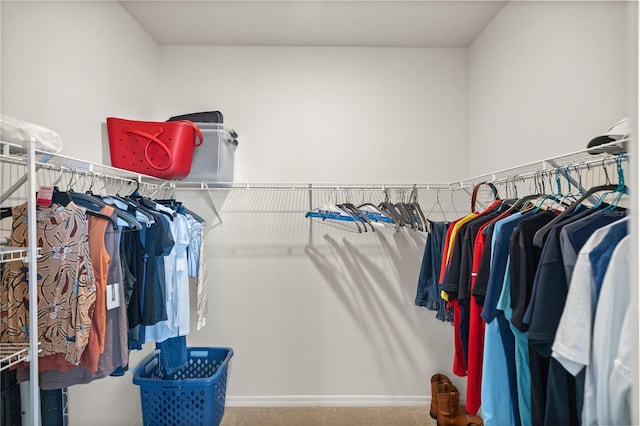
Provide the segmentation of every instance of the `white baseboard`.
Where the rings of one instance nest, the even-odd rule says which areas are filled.
[[[227,395],[225,405],[231,407],[394,407],[427,405],[431,403],[431,396],[400,396],[378,395],[305,395],[253,396],[239,396]],[[464,406],[466,399],[466,395],[460,395],[460,404]]]
[[[226,395],[226,405],[232,407],[310,407],[314,406],[325,407],[356,407],[411,406],[425,405],[430,403],[431,398],[427,396],[397,396],[375,395],[323,395],[319,396],[309,395],[302,396],[298,395],[264,396],[240,396]]]

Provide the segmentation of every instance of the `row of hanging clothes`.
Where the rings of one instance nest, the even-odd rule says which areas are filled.
[[[20,261],[7,263],[2,270],[0,293],[0,343],[27,343],[29,325],[28,302],[31,296],[28,291],[28,273],[37,273],[38,303],[39,379],[41,389],[60,389],[110,376],[121,376],[128,367],[130,349],[142,349],[142,343],[153,342],[170,353],[186,353],[186,336],[189,332],[190,307],[189,292],[190,278],[197,282],[198,292],[205,300],[198,300],[197,326],[205,325],[206,313],[206,278],[203,274],[203,232],[205,221],[175,198],[155,199],[141,195],[139,181],[121,180],[136,188],[128,195],[110,194],[103,183],[101,194],[92,192],[96,178],[94,173],[64,170],[50,188],[41,186],[37,195],[36,230],[39,255],[36,271],[29,271],[27,264]],[[25,203],[1,209],[2,229],[10,229],[9,247],[27,247],[28,209]],[[26,362],[16,366],[18,382],[29,379],[29,370]],[[57,185],[61,177],[70,175],[67,190],[63,191]],[[74,190],[74,178],[78,185],[82,183],[82,190]],[[165,359],[176,359],[170,355]]]
[[[485,425],[607,425],[630,424],[631,375],[630,370],[630,258],[628,210],[622,204],[628,201],[623,168],[626,156],[615,157],[617,183],[611,183],[603,159],[604,184],[582,189],[582,173],[594,172],[600,168],[568,167],[554,170],[558,191],[546,191],[545,180],[554,181],[550,173],[541,172],[534,175],[534,191],[524,196],[501,199],[494,185],[490,184],[495,199],[483,209],[476,209],[474,196],[471,213],[450,222],[432,222],[426,245],[417,288],[416,304],[435,311],[437,319],[453,322],[455,348],[452,371],[456,376],[467,377],[466,411],[474,415],[481,410]]]
[[[363,200],[357,206],[348,199],[345,203],[340,203],[327,201],[321,206],[305,213],[305,218],[318,219],[325,223],[342,224],[341,228],[347,230],[360,233],[367,232],[375,232],[377,228],[392,227],[396,229],[405,228],[425,232],[428,228],[428,221],[418,201],[418,191],[414,186],[408,197],[400,196],[398,201],[392,203],[389,189],[384,190],[384,200],[378,203]]]

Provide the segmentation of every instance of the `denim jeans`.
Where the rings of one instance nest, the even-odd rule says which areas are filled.
[[[437,311],[436,318],[442,321],[453,322],[453,312],[446,310],[446,302],[441,299],[438,281],[440,273],[444,241],[449,223],[441,222],[430,222],[430,230],[427,239],[418,281],[415,305],[424,307],[430,310]]]

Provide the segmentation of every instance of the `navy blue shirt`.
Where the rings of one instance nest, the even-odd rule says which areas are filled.
[[[494,228],[494,235],[495,243],[493,248],[491,265],[487,287],[483,308],[481,315],[486,323],[490,323],[498,315],[497,304],[502,290],[506,267],[507,259],[509,252],[509,240],[514,230],[518,223],[534,214],[532,211],[517,216],[513,215],[503,220],[507,223],[501,224],[498,229]]]
[[[511,238],[509,251],[510,261],[509,265],[511,280],[511,307],[513,311],[511,319],[512,325],[522,332],[528,331],[528,325],[523,323],[523,318],[531,297],[531,292],[541,253],[541,249],[533,245],[533,239],[536,232],[556,217],[556,214],[548,211],[540,211],[519,223]]]
[[[613,252],[618,244],[628,233],[628,220],[621,220],[612,225],[603,240],[590,252],[589,256],[593,274],[596,293],[596,300],[599,295],[603,280]]]

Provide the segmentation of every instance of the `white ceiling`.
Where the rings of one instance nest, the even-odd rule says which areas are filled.
[[[160,44],[203,45],[340,46],[419,47],[435,47],[468,46],[502,8],[506,1],[328,1],[216,1],[125,1],[120,2],[135,20]]]

